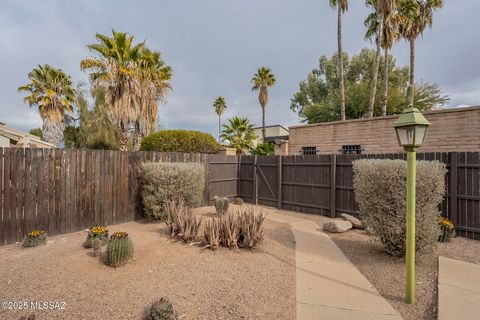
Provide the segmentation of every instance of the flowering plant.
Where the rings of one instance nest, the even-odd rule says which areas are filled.
[[[94,240],[98,240],[101,242],[96,244],[101,246],[105,245],[108,241],[108,230],[105,226],[101,225],[97,225],[90,228],[89,227],[87,238],[85,242],[84,243],[84,247],[89,248],[95,247],[94,246]]]
[[[438,236],[438,241],[443,242],[449,242],[454,234],[455,232],[454,223],[453,225],[452,221],[447,218],[442,217],[438,217],[437,221],[438,225],[438,231],[439,229]]]
[[[124,232],[116,232],[110,236],[112,237],[110,238],[115,238],[120,239],[128,237],[128,233]]]
[[[42,230],[33,230],[26,235],[22,243],[22,246],[27,247],[34,247],[43,244],[45,244],[47,239],[47,234]]]

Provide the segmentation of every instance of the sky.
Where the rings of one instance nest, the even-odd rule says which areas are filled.
[[[88,75],[80,70],[79,63],[83,58],[93,56],[86,46],[95,42],[95,33],[110,34],[112,29],[133,34],[138,41],[146,41],[150,48],[161,51],[164,61],[173,68],[172,91],[168,94],[166,103],[160,107],[159,116],[162,127],[166,129],[185,128],[217,133],[217,120],[212,105],[216,97],[224,96],[228,105],[223,119],[237,115],[247,117],[256,125],[261,125],[261,112],[256,93],[251,91],[250,79],[258,67],[265,65],[271,68],[277,79],[276,85],[269,90],[270,99],[266,109],[267,125],[280,124],[286,126],[298,124],[299,119],[290,109],[290,99],[298,89],[298,85],[318,63],[319,57],[323,54],[330,56],[336,51],[336,12],[329,5],[329,0],[201,0],[163,0],[159,1],[93,0],[0,0],[0,121],[23,131],[41,126],[41,119],[37,111],[23,103],[23,94],[16,91],[18,87],[28,82],[27,75],[37,64],[48,64],[62,69],[75,80],[88,83]],[[478,60],[480,49],[480,0],[446,1],[444,8],[435,14],[433,30],[427,30],[422,38],[417,41],[416,56],[416,79],[437,83],[451,99],[449,107],[461,105],[480,105],[480,64]],[[344,15],[343,42],[344,50],[351,55],[357,53],[363,48],[372,46],[364,37],[363,21],[369,10],[362,0],[350,0],[349,10]],[[409,60],[408,45],[402,41],[393,50],[398,65],[407,65]]]

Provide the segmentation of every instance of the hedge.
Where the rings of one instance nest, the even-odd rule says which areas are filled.
[[[354,180],[354,192],[362,217],[365,226],[371,229],[374,235],[378,235],[387,252],[396,256],[405,256],[406,222],[406,184],[407,168],[406,161],[396,160],[361,159],[353,162]],[[445,186],[444,178],[446,173],[445,165],[437,161],[417,161],[416,193],[416,249],[421,252],[429,252],[433,250],[437,240],[437,219],[439,215],[438,207],[442,200]]]
[[[167,201],[173,200],[177,201],[182,200],[187,206],[192,207],[200,206],[203,201],[205,170],[204,166],[198,163],[147,163],[142,166],[141,187],[141,195],[144,215],[148,220],[165,221],[167,215],[164,206]]]
[[[207,133],[197,131],[185,130],[162,130],[153,133],[145,137],[142,141],[140,150],[147,151],[172,152],[193,153],[215,153],[220,149],[220,145],[218,144],[213,136]]]

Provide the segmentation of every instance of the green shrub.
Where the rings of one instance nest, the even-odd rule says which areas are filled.
[[[220,148],[220,146],[212,135],[203,132],[187,130],[163,130],[152,133],[144,138],[142,141],[140,150],[147,151],[173,152],[196,153],[216,153]]]
[[[205,173],[205,169],[203,165],[196,163],[147,163],[143,165],[142,174],[142,186],[141,193],[144,216],[151,221],[164,221],[168,218],[164,206],[166,202],[171,200],[184,202],[186,206],[193,207],[201,205],[203,200],[203,196]]]
[[[110,238],[108,243],[107,258],[108,265],[113,267],[117,267],[122,265],[126,263],[132,258],[133,254],[133,244],[131,240],[126,232],[115,232]]]
[[[222,197],[224,198],[220,198],[216,196],[214,198],[214,204],[216,211],[217,214],[219,215],[223,215],[227,213],[228,211],[229,206],[229,202],[228,198]]]
[[[275,143],[271,142],[263,142],[261,143],[260,143],[254,148],[250,150],[251,154],[254,155],[260,155],[273,156],[275,152]]]
[[[243,205],[244,202],[242,198],[237,197],[236,199],[235,197],[234,204],[239,205]]]
[[[45,244],[47,240],[47,234],[42,230],[33,230],[24,237],[22,244],[23,247],[34,247]]]
[[[144,318],[147,320],[174,320],[178,319],[178,318],[171,302],[165,296],[156,301],[148,308],[146,317]]]
[[[361,159],[353,162],[354,178],[354,188],[356,200],[363,215],[363,222],[366,227],[371,229],[373,233],[379,237],[388,253],[397,256],[405,256],[406,222],[406,162],[402,160]],[[442,200],[444,189],[444,177],[446,173],[445,165],[437,161],[417,161],[416,195],[416,249],[421,252],[429,252],[433,249],[437,240],[437,228],[438,206]]]

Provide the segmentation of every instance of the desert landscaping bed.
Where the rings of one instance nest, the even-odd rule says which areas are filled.
[[[134,244],[134,260],[124,266],[114,268],[106,266],[99,257],[94,257],[91,250],[81,247],[86,235],[85,231],[50,237],[46,245],[26,249],[17,244],[0,247],[0,301],[14,301],[65,302],[65,310],[0,310],[0,319],[15,319],[35,313],[38,319],[141,319],[146,307],[155,300],[163,296],[168,296],[182,319],[295,319],[295,270],[294,237],[288,225],[266,220],[265,225],[265,238],[256,249],[237,249],[231,250],[220,248],[216,251],[173,241],[165,234],[166,226],[162,223],[149,224],[141,221],[109,226],[110,232],[121,231],[128,232]],[[215,208],[203,207],[194,210],[208,219],[214,214]]]
[[[405,300],[405,259],[390,256],[383,250],[381,242],[375,238],[368,235],[362,230],[353,229],[343,233],[329,233],[330,238],[334,241],[347,257],[400,314],[406,320],[415,319],[437,319],[437,290],[438,256],[442,256],[473,263],[480,264],[480,242],[460,237],[453,238],[450,243],[437,243],[436,253],[430,254],[418,255],[416,260],[416,301],[414,305],[406,305]],[[320,229],[325,223],[333,220],[330,218],[317,215],[285,211],[280,211],[283,213],[312,220],[318,224]]]

